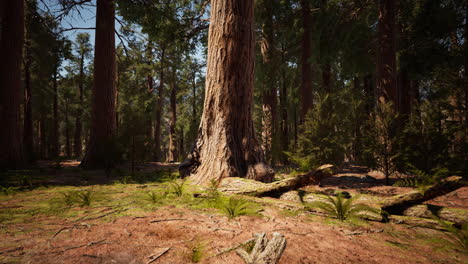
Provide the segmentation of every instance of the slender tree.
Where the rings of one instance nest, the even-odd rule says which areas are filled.
[[[271,181],[274,174],[273,170],[264,163],[263,153],[255,136],[252,118],[253,85],[254,69],[254,33],[253,29],[254,17],[254,0],[211,0],[211,9],[210,26],[208,36],[208,56],[205,99],[203,112],[197,141],[187,160],[179,167],[182,175],[191,175],[195,183],[206,184],[211,180],[220,180],[226,177],[236,176],[265,181]]]
[[[78,87],[79,93],[78,92],[79,100],[79,104],[75,122],[74,145],[74,154],[77,158],[81,157],[82,153],[82,120],[84,105],[84,97],[85,69],[85,60],[89,55],[91,51],[91,45],[89,44],[90,34],[85,33],[78,34],[75,42],[76,44],[76,50],[78,54],[78,61],[77,61],[79,69],[78,83]]]
[[[6,1],[4,8],[9,11],[4,13],[1,22],[0,56],[1,60],[0,67],[0,124],[2,124],[2,129],[0,129],[0,168],[19,168],[25,164],[23,153],[22,137],[20,119],[21,81],[21,66],[23,54],[24,30],[24,0],[16,0],[14,1]]]
[[[312,107],[313,103],[312,84],[312,71],[310,59],[311,59],[311,34],[312,20],[309,0],[302,0],[300,1],[302,13],[303,32],[302,39],[301,68],[301,93],[300,91],[301,99],[301,107],[300,118],[301,124],[304,120],[308,112]]]
[[[177,113],[177,104],[176,100],[177,90],[177,81],[176,70],[174,67],[172,70],[171,84],[170,103],[170,107],[171,117],[169,121],[169,149],[167,161],[172,162],[176,161],[178,157],[177,152],[177,137],[176,133]]]
[[[25,42],[24,49],[25,53],[24,66],[24,101],[23,108],[24,106],[23,134],[23,138],[24,150],[25,158],[27,162],[32,162],[34,158],[34,135],[33,131],[32,98],[31,75],[32,53],[31,40],[31,36],[30,31],[28,27],[31,22],[29,19],[27,21],[27,26],[25,29]],[[29,7],[27,7],[30,13]],[[28,18],[30,15],[28,13]]]
[[[165,73],[164,69],[165,65],[165,48],[163,45],[161,48],[161,53],[160,66],[161,64],[159,75],[159,84],[158,88],[156,101],[155,118],[154,141],[154,160],[159,161],[161,160],[161,121],[163,109],[164,101],[164,97]]]
[[[115,147],[116,117],[115,101],[116,91],[115,83],[116,79],[115,52],[115,36],[114,28],[115,12],[113,0],[97,0],[96,25],[95,51],[94,60],[94,76],[92,95],[92,115],[90,135],[86,154],[81,164],[83,168],[106,168],[114,163],[115,153],[109,153],[116,150],[108,149]]]

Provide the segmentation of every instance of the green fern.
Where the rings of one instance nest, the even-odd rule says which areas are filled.
[[[392,185],[395,187],[418,187],[420,186],[420,182],[418,179],[412,178],[404,178],[397,181]]]
[[[318,208],[322,210],[327,213],[327,214],[340,220],[340,221],[344,221],[354,217],[358,217],[364,214],[380,215],[380,210],[376,209],[364,204],[355,204],[354,202],[357,196],[347,199],[343,198],[343,196],[340,192],[335,199],[330,196],[326,196],[326,201],[319,201],[309,204],[309,207],[314,208]]]
[[[244,200],[240,199],[236,199],[232,197],[230,197],[228,201],[223,203],[221,206],[221,210],[227,215],[228,219],[233,219],[239,216],[247,214],[248,204],[248,202]]]
[[[155,204],[160,200],[160,196],[155,192],[153,191],[151,191],[147,193],[147,201],[148,199],[151,203]]]
[[[0,192],[1,194],[9,196],[12,195],[16,194],[18,191],[18,187],[14,187],[12,186],[6,187],[0,186]]]
[[[76,195],[78,204],[82,207],[89,207],[92,203],[94,200],[95,196],[92,190],[88,190],[84,191],[78,191]]]

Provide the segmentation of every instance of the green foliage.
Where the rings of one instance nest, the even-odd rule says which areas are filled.
[[[187,255],[188,259],[193,263],[198,263],[205,257],[206,251],[206,243],[202,241],[198,238],[195,238],[194,241],[188,244],[189,251]]]
[[[69,191],[62,194],[62,200],[65,205],[69,207],[71,207],[77,200],[77,191]]]
[[[160,199],[160,195],[154,191],[149,191],[146,195],[147,200],[151,201],[150,202],[154,204],[158,203]]]
[[[80,207],[89,207],[92,203],[93,202],[95,197],[93,196],[95,195],[93,191],[91,190],[84,190],[86,191],[81,191],[77,192],[77,201]]]
[[[225,213],[228,218],[229,219],[233,219],[239,216],[244,215],[247,213],[248,206],[248,202],[242,199],[239,199],[231,197],[221,205],[221,210]]]
[[[182,196],[184,193],[184,187],[186,180],[187,179],[180,180],[174,179],[173,181],[169,182],[169,185],[171,193],[175,195],[177,197],[182,197]]]
[[[18,191],[18,187],[10,186],[8,187],[0,186],[0,194],[6,195],[9,196],[16,194]]]
[[[302,127],[301,128],[302,132],[299,136],[298,140],[297,149],[293,152],[285,152],[285,154],[289,156],[290,161],[299,166],[301,170],[307,171],[326,163],[337,164],[342,164],[344,157],[344,140],[341,134],[335,131],[338,118],[337,114],[331,111],[331,99],[329,95],[325,95],[316,102],[313,109],[310,110]]]
[[[359,204],[353,203],[357,197],[355,196],[349,199],[345,199],[341,193],[340,193],[334,198],[330,196],[326,196],[326,201],[319,201],[308,204],[308,207],[313,208],[318,208],[322,210],[331,216],[343,221],[347,220],[351,218],[358,217],[366,214],[370,214],[375,216],[380,214],[381,211],[364,204]]]
[[[397,180],[393,185],[393,186],[398,187],[418,187],[420,184],[418,180],[419,179],[413,178],[404,178]]]

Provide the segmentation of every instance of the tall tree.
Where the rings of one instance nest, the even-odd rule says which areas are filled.
[[[0,152],[0,168],[18,168],[24,165],[24,161],[20,119],[21,81],[21,66],[23,54],[24,30],[24,0],[18,0],[14,1],[6,1],[4,8],[7,10],[2,18],[0,46],[0,57],[2,61],[0,64],[0,124],[2,124],[2,129],[0,129],[0,145],[2,149]]]
[[[108,147],[115,147],[116,117],[115,100],[116,91],[115,82],[116,73],[115,58],[115,34],[114,30],[115,18],[114,0],[97,0],[96,23],[95,51],[94,62],[94,77],[92,95],[92,115],[90,135],[86,154],[81,164],[83,168],[105,168],[112,165],[115,161],[115,157],[114,153],[108,153],[114,150]]]
[[[198,138],[194,147],[188,158],[179,168],[183,176],[191,174],[194,181],[200,184],[206,184],[211,180],[221,180],[222,178],[235,176],[264,181],[271,181],[275,172],[264,163],[263,153],[255,136],[252,118],[253,83],[254,71],[254,33],[253,29],[254,17],[254,0],[235,0],[231,1],[217,0],[211,0],[211,13],[208,37],[208,56],[205,100]]]
[[[309,0],[301,0],[300,2],[301,6],[303,31],[302,40],[301,67],[301,93],[300,91],[301,99],[301,106],[300,119],[303,123],[308,112],[312,107],[313,103],[312,84],[312,80],[311,55],[311,34],[312,20]]]
[[[25,54],[24,63],[24,101],[23,108],[24,106],[23,134],[23,138],[24,150],[25,158],[27,162],[32,162],[34,158],[34,141],[32,107],[32,98],[31,75],[32,53],[31,40],[31,36],[30,31],[32,7],[27,4],[27,13],[26,20],[25,37],[24,50]]]
[[[159,84],[158,88],[156,101],[155,118],[154,141],[154,160],[159,161],[161,158],[161,121],[163,109],[164,97],[165,73],[164,69],[165,65],[165,46],[161,46],[161,51],[159,79]]]
[[[395,108],[396,107],[397,101],[396,70],[395,38],[395,0],[379,0],[379,10],[378,33],[378,42],[377,65],[377,88],[381,96],[387,101],[393,102]]]
[[[75,124],[74,145],[74,155],[79,158],[82,154],[82,120],[84,104],[84,99],[85,67],[85,60],[89,55],[91,51],[91,46],[89,42],[90,36],[88,33],[81,33],[77,35],[76,42],[75,40],[76,45],[75,49],[78,54],[77,62],[79,69],[78,83],[79,95],[79,105],[78,110],[76,116]]]
[[[178,159],[177,150],[177,137],[176,133],[177,113],[177,81],[176,70],[173,65],[172,71],[171,82],[170,105],[171,117],[169,121],[169,151],[167,160],[170,162],[174,162]]]

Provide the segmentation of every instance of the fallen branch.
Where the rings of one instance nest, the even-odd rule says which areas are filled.
[[[150,221],[149,223],[155,223],[169,221],[179,221],[188,220],[190,219],[182,218],[175,218],[171,219],[163,219]]]
[[[303,187],[312,184],[317,184],[324,178],[330,176],[330,171],[333,165],[327,164],[321,166],[307,174],[301,175],[270,183],[264,183],[252,180],[234,177],[228,177],[223,179],[220,184],[218,190],[222,192],[255,196],[260,197],[269,196],[274,197],[278,197],[283,193]]]
[[[167,248],[158,254],[152,255],[147,258],[151,259],[145,264],[149,264],[155,261],[159,258],[167,253],[171,248],[170,246],[169,248]]]
[[[91,242],[87,244],[76,246],[69,247],[59,251],[57,251],[46,253],[49,254],[53,254],[66,252],[66,251],[80,248],[85,247],[89,247],[95,245],[105,244],[109,244],[111,242],[105,242],[106,240],[104,239],[102,240]]]
[[[19,247],[18,247],[11,249],[5,250],[0,252],[0,255],[5,253],[9,253],[17,251],[22,250],[25,248],[21,246]]]
[[[447,178],[442,181],[431,186],[423,191],[416,191],[401,195],[399,195],[388,201],[383,204],[382,209],[390,214],[402,215],[406,209],[413,206],[435,198],[449,193],[467,185],[466,184],[462,177],[457,176],[453,176]]]

